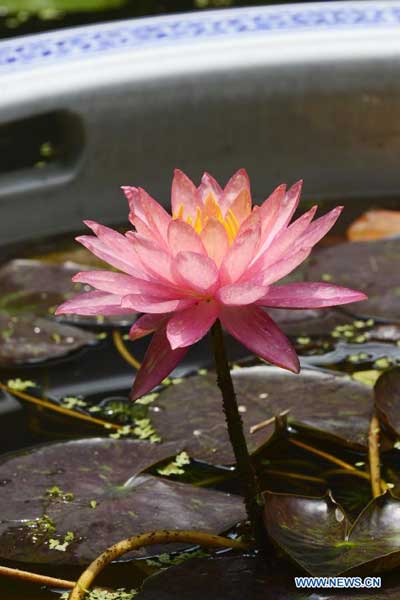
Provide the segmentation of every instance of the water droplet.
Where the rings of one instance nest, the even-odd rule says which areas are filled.
[[[343,513],[340,509],[336,508],[335,513],[336,520],[339,522],[342,522],[344,518],[344,514]]]

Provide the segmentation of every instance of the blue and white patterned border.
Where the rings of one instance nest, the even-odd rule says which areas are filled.
[[[313,30],[356,30],[393,27],[400,29],[400,0],[383,1],[333,2],[316,3],[259,7],[255,8],[227,9],[130,20],[62,30],[45,34],[30,35],[0,42],[0,72],[8,72],[67,61],[77,60],[95,55],[123,51],[194,42],[198,44],[205,40],[246,35],[269,36],[287,32],[297,32]]]

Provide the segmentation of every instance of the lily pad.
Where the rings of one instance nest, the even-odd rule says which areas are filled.
[[[400,368],[398,367],[385,372],[380,376],[375,385],[375,404],[378,415],[388,428],[396,437],[400,437]]]
[[[342,508],[328,495],[322,498],[314,498],[284,494],[277,494],[266,492],[265,497],[265,524],[269,535],[291,558],[312,575],[332,576],[352,572],[364,572],[368,575],[400,566],[400,500],[387,493],[371,501],[352,526]]]
[[[279,309],[269,308],[268,313],[279,325],[282,330],[289,336],[314,336],[329,335],[333,329],[339,325],[351,324],[353,320],[350,316],[346,315],[339,311],[335,310],[321,310],[313,309],[301,310]]]
[[[195,558],[187,561],[181,565],[169,568],[145,580],[142,589],[136,597],[139,600],[202,600],[206,598],[210,600],[258,600],[292,598],[286,595],[289,586],[285,584],[287,577],[274,577],[269,573],[265,562],[259,558],[239,556],[208,558]]]
[[[327,351],[323,354],[313,354],[300,357],[302,364],[320,366],[324,366],[337,365],[345,361],[348,364],[354,365],[367,364],[372,364],[378,368],[386,367],[400,362],[400,348],[396,345],[378,342],[371,342],[363,343],[362,346],[358,343],[351,343],[339,341],[331,351]]]
[[[368,427],[372,405],[372,393],[370,388],[342,376],[304,369],[300,375],[294,375],[272,367],[258,366],[233,370],[232,375],[249,448],[252,453],[270,439],[274,431],[273,422],[254,434],[250,434],[250,427],[289,410],[289,420],[321,431],[333,439],[357,449],[366,449]],[[222,403],[214,373],[192,377],[163,391],[148,410],[155,428],[164,441],[179,441],[193,458],[215,464],[232,464],[234,460],[221,407]]]
[[[372,590],[358,590],[356,597],[353,591],[323,589],[319,592],[315,589],[295,589],[294,576],[300,574],[291,572],[285,564],[277,565],[270,557],[266,560],[261,557],[230,556],[214,558],[193,558],[178,566],[171,567],[146,579],[139,594],[135,598],[140,600],[205,600],[272,600],[356,600],[397,600],[400,596],[400,586],[394,582],[390,587],[385,581],[385,590]]]
[[[393,320],[400,321],[400,271],[398,267],[400,262],[400,237],[366,242],[346,243],[321,250],[313,255],[309,262],[306,274],[308,280],[329,280],[336,284],[360,289],[368,295],[368,300],[348,305],[342,309],[358,316],[375,318],[389,321]]]
[[[31,314],[26,314],[12,317],[6,313],[0,311],[0,366],[12,366],[20,364],[32,363],[61,357],[84,346],[97,343],[97,339],[94,334],[70,325],[59,323],[35,316]]]
[[[79,271],[85,270],[92,267],[68,261],[60,264],[52,264],[40,260],[24,259],[14,259],[2,266],[0,270],[0,310],[13,316],[28,313],[44,317],[53,317],[55,308],[65,300],[78,293],[92,290],[90,286],[72,282],[71,277]],[[132,315],[120,315],[101,318],[69,315],[58,320],[84,324],[97,324],[126,325],[133,321]]]
[[[380,209],[373,209],[364,213],[353,222],[347,229],[347,236],[350,241],[360,241],[373,240],[385,238],[400,234],[400,211]]]
[[[78,565],[90,562],[108,546],[128,536],[157,529],[197,529],[214,533],[223,531],[246,517],[241,497],[174,482],[141,473],[146,469],[158,462],[176,454],[179,449],[175,443],[156,445],[134,440],[114,440],[98,438],[52,444],[17,454],[7,456],[0,466],[1,493],[0,498],[0,555],[2,559],[33,563]],[[139,550],[133,553],[134,557],[148,556],[166,548],[159,547]]]

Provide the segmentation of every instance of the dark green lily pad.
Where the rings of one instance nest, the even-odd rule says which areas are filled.
[[[59,323],[30,314],[19,315],[11,317],[8,313],[0,312],[0,366],[10,366],[27,363],[32,363],[61,357],[86,345],[95,344],[97,340],[95,334],[70,325]]]
[[[358,289],[368,294],[368,300],[352,304],[346,305],[343,310],[362,317],[369,317],[386,320],[400,321],[400,237],[381,240],[365,242],[346,243],[320,250],[311,256],[306,272],[306,279],[315,281],[328,280],[336,284]]]
[[[205,600],[275,600],[397,600],[400,596],[400,586],[394,582],[390,586],[385,583],[385,590],[357,590],[357,596],[354,590],[341,590],[333,591],[326,588],[319,591],[315,589],[295,590],[294,577],[300,574],[291,572],[285,563],[278,565],[268,557],[229,556],[214,558],[193,558],[178,566],[174,566],[146,579],[139,594],[135,598],[139,600]]]
[[[245,517],[242,501],[240,497],[174,482],[140,473],[154,464],[176,454],[178,447],[175,443],[158,445],[132,440],[114,440],[98,438],[53,444],[6,457],[0,468],[0,555],[2,559],[33,563],[60,564],[85,564],[91,561],[108,546],[125,537],[157,529],[196,529],[215,533],[223,531]],[[158,547],[139,550],[134,553],[135,557],[147,556],[168,548]],[[53,546],[66,543],[64,550]]]
[[[53,317],[55,308],[65,300],[79,293],[92,290],[90,286],[72,282],[71,277],[79,271],[93,268],[88,266],[68,261],[60,264],[53,264],[38,260],[24,259],[14,259],[0,268],[0,309],[12,316],[28,313],[44,317]],[[81,324],[122,325],[129,325],[134,319],[129,315],[119,315],[101,318],[93,317],[83,317],[76,315],[69,315],[57,320]]]
[[[383,373],[376,382],[375,389],[375,404],[378,415],[388,428],[396,437],[400,437],[400,368],[397,367]]]
[[[372,394],[369,388],[345,377],[312,370],[303,370],[299,376],[272,367],[260,366],[234,370],[232,374],[249,447],[252,453],[270,439],[274,431],[273,423],[254,434],[250,434],[250,427],[290,409],[289,420],[321,431],[335,440],[355,448],[364,449],[367,443],[367,434],[372,404]],[[220,393],[215,380],[215,375],[211,373],[206,375],[197,375],[166,389],[149,408],[152,421],[157,431],[164,441],[179,441],[193,458],[216,464],[232,464],[234,460],[229,442],[222,410]]]
[[[265,524],[269,535],[289,556],[312,575],[332,576],[352,572],[364,572],[368,575],[400,566],[400,500],[387,493],[371,501],[352,526],[342,508],[329,496],[314,498],[284,494],[277,494],[266,492],[265,497]]]

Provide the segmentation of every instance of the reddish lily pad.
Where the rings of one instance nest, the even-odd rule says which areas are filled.
[[[58,564],[87,564],[108,546],[125,537],[157,529],[196,529],[215,533],[223,531],[245,517],[242,501],[240,497],[183,484],[144,474],[141,472],[158,462],[176,454],[178,447],[175,443],[156,445],[134,440],[114,440],[97,438],[53,444],[7,456],[0,466],[1,495],[0,500],[0,555],[2,559],[33,563]],[[167,549],[159,547],[139,550],[132,555],[142,557]],[[57,545],[63,546],[67,540],[64,550],[53,547]]]
[[[380,209],[374,209],[364,213],[353,222],[347,229],[347,236],[350,241],[363,241],[380,239],[394,236],[400,234],[400,211]]]
[[[346,315],[339,311],[335,310],[322,310],[313,309],[301,310],[279,309],[271,308],[266,311],[279,325],[282,330],[289,336],[314,336],[329,335],[336,326],[341,325],[350,324],[354,321],[350,316]]]
[[[196,558],[188,560],[184,564],[170,568],[145,580],[143,587],[137,596],[138,600],[202,600],[206,598],[210,600],[267,600],[268,598],[276,600],[291,599],[287,594],[291,586],[287,586],[287,575],[272,575],[265,562],[260,558],[236,556],[208,558]]]
[[[375,404],[378,415],[388,428],[396,437],[400,437],[400,368],[397,367],[383,373],[376,382],[375,389]]]
[[[293,560],[312,575],[332,576],[352,572],[364,572],[368,575],[400,566],[400,500],[387,493],[371,501],[352,526],[343,510],[329,495],[322,498],[314,498],[284,494],[267,493],[265,495],[265,524],[269,535]]]
[[[312,256],[308,265],[306,279],[315,281],[329,279],[336,284],[359,289],[368,295],[368,300],[347,305],[343,310],[362,317],[370,317],[379,319],[400,321],[400,271],[398,267],[400,260],[400,237],[382,240],[366,242],[346,243],[320,250]]]
[[[91,291],[92,287],[71,282],[71,277],[79,271],[85,270],[91,267],[67,261],[60,264],[52,264],[37,260],[25,259],[14,259],[0,268],[0,310],[14,316],[22,314],[29,313],[44,317],[53,317],[55,308],[65,300],[80,292]],[[86,324],[96,324],[127,325],[133,321],[132,315],[122,315],[99,319],[95,317],[84,317],[68,315],[60,320],[76,323]]]
[[[12,317],[6,313],[0,313],[0,366],[9,366],[38,362],[61,357],[86,345],[96,344],[97,340],[96,336],[92,333],[67,324],[63,324],[27,314]]]
[[[58,305],[65,297],[78,292],[80,288],[71,282],[71,278],[77,270],[85,268],[73,263],[67,263],[60,265],[47,264],[37,260],[23,259],[15,259],[5,264],[0,270],[0,285],[2,293],[0,304],[1,309],[12,314],[17,314],[27,312],[42,316],[48,316],[52,314],[52,308]]]
[[[364,590],[357,590],[357,595],[351,590],[330,590],[326,588],[318,592],[317,589],[295,589],[294,576],[300,573],[291,573],[286,564],[277,565],[269,556],[267,560],[260,557],[238,556],[229,556],[214,558],[193,558],[178,566],[171,567],[146,579],[139,594],[135,598],[139,600],[205,600],[274,600],[397,600],[400,596],[400,586],[394,582],[390,587],[385,579],[385,588],[381,590]]]
[[[297,376],[272,367],[260,366],[234,370],[232,374],[250,451],[253,452],[270,439],[274,431],[274,422],[254,434],[250,434],[250,427],[261,422],[272,418],[289,409],[289,420],[320,431],[334,440],[358,449],[365,449],[367,442],[367,434],[372,404],[372,394],[369,388],[345,377],[318,371],[304,370]],[[149,408],[152,423],[164,441],[179,441],[193,458],[215,464],[232,464],[234,460],[221,407],[221,399],[214,373],[194,376],[166,389]]]

